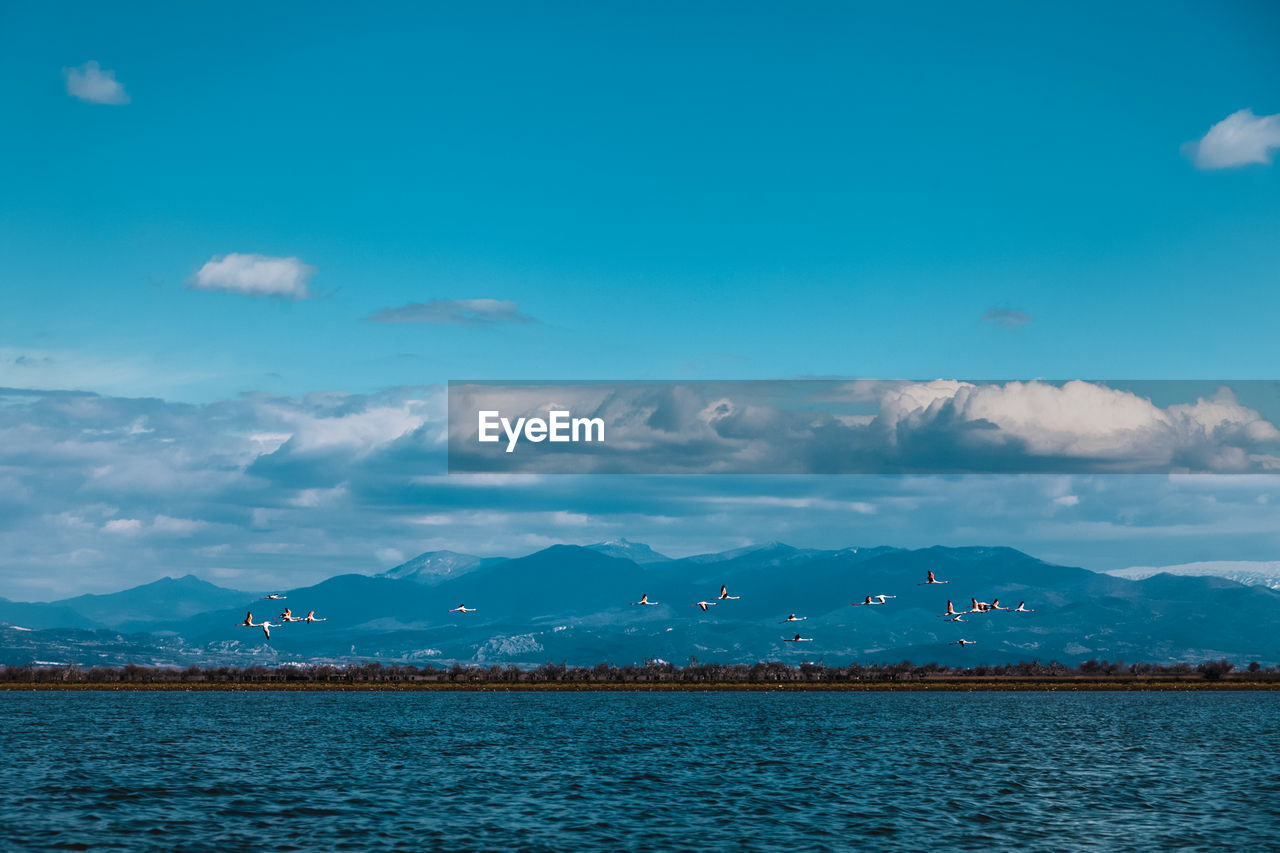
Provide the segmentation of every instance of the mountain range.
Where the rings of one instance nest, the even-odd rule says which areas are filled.
[[[738,662],[823,660],[828,663],[913,661],[962,665],[1038,659],[1075,663],[1090,659],[1194,663],[1223,657],[1239,662],[1280,663],[1280,591],[1218,577],[1162,573],[1137,580],[1052,564],[1005,547],[799,549],[779,542],[673,560],[642,544],[620,539],[591,546],[557,545],[516,559],[482,558],[451,552],[425,553],[379,575],[341,574],[310,586],[287,590],[285,602],[259,600],[261,594],[224,589],[191,576],[163,580],[108,595],[86,595],[49,603],[0,602],[0,663],[11,665],[40,661],[97,664],[234,665],[364,661],[452,664],[637,663],[645,660]],[[286,604],[299,615],[313,609],[326,622],[282,625],[266,640],[261,630],[237,627],[247,611],[274,620]],[[949,600],[966,610],[972,597],[1014,608],[1022,600],[1033,613],[994,612],[969,616],[960,624],[938,618]],[[694,602],[715,600],[723,583],[737,599],[719,601],[703,612]],[[883,606],[853,607],[851,603],[881,593],[891,596]],[[946,584],[923,585],[929,570]],[[798,631],[813,642],[784,642]],[[477,609],[469,613],[450,613],[460,603]],[[645,593],[654,606],[633,605]],[[952,644],[960,638],[976,642],[964,648]],[[782,624],[791,612],[805,620]]]

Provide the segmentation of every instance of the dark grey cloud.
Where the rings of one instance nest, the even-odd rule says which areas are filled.
[[[983,314],[981,321],[991,323],[1009,329],[1016,328],[1031,322],[1034,318],[1025,312],[1007,308],[991,307]]]
[[[381,309],[367,318],[371,322],[390,324],[422,323],[440,325],[479,326],[502,324],[521,324],[537,322],[534,318],[519,312],[517,302],[485,298],[455,300],[434,300]]]

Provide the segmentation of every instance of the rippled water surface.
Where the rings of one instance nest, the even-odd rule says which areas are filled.
[[[1280,694],[1007,694],[467,693],[0,693],[0,849],[431,849],[850,849],[1280,849]]]

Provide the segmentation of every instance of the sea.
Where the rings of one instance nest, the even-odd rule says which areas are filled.
[[[0,692],[0,849],[7,850],[752,850],[1020,850],[1280,850],[1280,693],[993,692],[911,693],[253,692]]]

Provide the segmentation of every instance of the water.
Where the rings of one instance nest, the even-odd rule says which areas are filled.
[[[736,693],[249,693],[2,693],[0,699],[0,848],[210,850],[528,849],[873,850],[1006,849],[1035,850],[1280,849],[1280,694]]]

